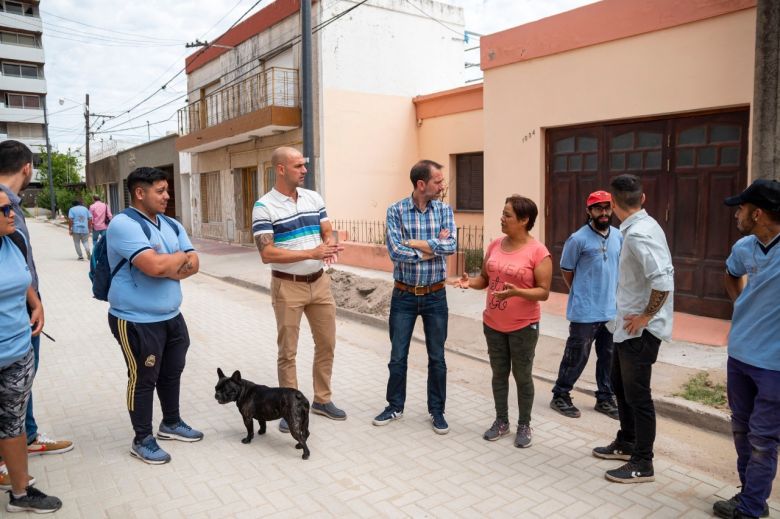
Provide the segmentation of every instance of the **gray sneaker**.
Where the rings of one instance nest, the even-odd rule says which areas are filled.
[[[280,432],[285,433],[289,433],[289,427],[285,419],[281,418],[279,423],[278,426]]]
[[[504,436],[510,433],[510,427],[508,422],[502,420],[496,419],[493,423],[491,427],[483,434],[483,439],[487,441],[495,441]]]
[[[320,403],[314,402],[311,406],[311,411],[315,414],[325,416],[333,420],[337,420],[341,421],[346,420],[347,416],[344,411],[335,406],[336,405],[332,402]]]
[[[527,424],[518,424],[517,431],[514,443],[514,446],[518,448],[526,448],[531,446],[532,442],[532,428]]]
[[[62,501],[56,497],[47,495],[31,486],[27,486],[25,495],[18,498],[14,497],[11,491],[7,491],[10,497],[6,507],[7,512],[31,512],[39,514],[55,512],[62,507]]]

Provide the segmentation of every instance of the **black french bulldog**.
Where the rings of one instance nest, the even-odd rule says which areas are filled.
[[[253,419],[258,420],[260,427],[258,431],[259,436],[266,433],[266,421],[284,418],[288,425],[290,433],[297,441],[296,448],[303,449],[302,459],[308,459],[310,455],[306,442],[310,434],[308,429],[309,419],[309,403],[307,399],[300,391],[290,388],[272,388],[262,385],[258,385],[242,378],[238,370],[228,377],[218,368],[219,380],[215,388],[215,398],[221,404],[236,402],[247,430],[247,436],[240,441],[245,444],[250,443],[253,437]]]

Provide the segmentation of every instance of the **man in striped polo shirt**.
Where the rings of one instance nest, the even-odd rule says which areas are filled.
[[[313,377],[314,399],[311,408],[313,412],[335,420],[346,420],[346,413],[335,405],[331,398],[331,378],[336,336],[335,327],[336,305],[332,294],[330,276],[324,272],[324,266],[336,260],[337,251],[344,250],[332,240],[333,229],[327,215],[322,197],[316,192],[302,188],[307,170],[305,166],[307,160],[294,148],[282,147],[274,150],[271,161],[276,175],[275,187],[256,202],[253,211],[253,234],[263,263],[270,263],[272,270],[271,298],[277,323],[278,357],[277,361],[278,381],[281,387],[298,388],[296,366],[296,358],[301,316],[305,313],[311,329],[314,341]],[[288,432],[288,424],[282,419],[279,425],[281,432]]]

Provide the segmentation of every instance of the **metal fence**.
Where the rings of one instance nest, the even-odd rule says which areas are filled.
[[[457,229],[457,254],[455,255],[456,271],[474,273],[480,270],[484,256],[483,231],[483,226],[462,226]],[[347,236],[346,241],[366,244],[381,245],[386,244],[386,223],[382,221],[350,220],[335,220],[331,222],[335,230],[346,232]]]
[[[178,120],[179,134],[184,135],[210,127],[240,116],[248,114],[269,106],[294,107],[299,106],[298,91],[298,70],[278,67],[273,67],[232,85],[227,86],[207,95],[204,99],[196,101],[178,111]]]

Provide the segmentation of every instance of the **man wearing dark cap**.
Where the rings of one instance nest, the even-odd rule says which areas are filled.
[[[735,215],[738,229],[745,237],[736,242],[726,262],[725,287],[734,304],[732,323],[728,343],[727,389],[729,405],[732,413],[732,429],[737,455],[737,466],[742,490],[729,500],[716,502],[712,508],[716,516],[724,518],[765,517],[769,516],[767,504],[777,467],[777,452],[780,433],[780,316],[777,311],[780,280],[780,181],[760,179],[755,181],[742,193],[724,200],[727,206],[738,206]]]
[[[590,194],[586,202],[587,223],[569,237],[563,247],[560,265],[564,281],[570,290],[567,307],[567,318],[570,322],[569,333],[555,386],[550,407],[567,417],[578,418],[582,414],[572,401],[570,392],[587,364],[592,345],[595,339],[597,357],[596,374],[597,388],[595,410],[617,420],[618,410],[610,379],[613,350],[613,336],[605,324],[615,318],[618,265],[622,240],[620,232],[610,225],[612,216],[612,197],[607,191],[597,191]]]

